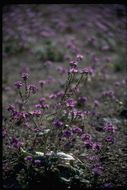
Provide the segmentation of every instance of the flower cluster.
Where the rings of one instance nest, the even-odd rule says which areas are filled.
[[[29,77],[29,73],[25,73],[27,72],[23,73],[22,72],[21,76],[25,82]]]
[[[15,85],[17,89],[20,89],[23,85],[21,81],[17,81],[16,83],[15,81]]]
[[[77,101],[71,98],[72,99],[68,99],[66,102],[66,106],[69,108],[74,108],[77,103]]]
[[[35,93],[39,90],[38,89],[35,85],[29,85],[28,88],[33,94],[37,94]]]
[[[104,127],[104,131],[111,132],[111,133],[115,133],[116,129],[115,125],[114,127],[112,123],[105,123]]]
[[[56,118],[53,122],[53,124],[55,127],[60,128],[64,126],[63,122],[57,119]]]

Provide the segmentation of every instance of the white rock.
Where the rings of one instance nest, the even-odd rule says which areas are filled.
[[[63,152],[57,152],[57,155],[63,159],[66,160],[75,160],[71,155],[67,154],[66,154]]]
[[[39,156],[44,156],[44,153],[42,152],[34,152]]]

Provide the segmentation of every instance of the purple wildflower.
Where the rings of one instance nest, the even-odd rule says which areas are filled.
[[[55,94],[50,94],[49,97],[50,99],[54,99],[58,96]]]
[[[23,85],[21,81],[17,81],[16,83],[15,81],[15,87],[16,85],[17,89],[20,89]]]
[[[64,94],[64,92],[62,91],[60,91],[56,93],[56,97],[62,97]]]
[[[48,109],[49,107],[49,105],[47,104],[41,104],[41,108],[44,109]]]
[[[28,79],[29,75],[29,73],[25,73],[27,72],[23,73],[22,72],[21,76],[24,80],[25,81]]]
[[[38,89],[37,88],[35,85],[29,85],[28,87],[30,91],[34,94],[36,93]]]
[[[85,141],[93,139],[92,138],[90,134],[83,134],[81,137],[82,140]]]
[[[106,123],[104,126],[104,130],[108,132],[115,133],[115,127],[111,124],[113,123]]]
[[[77,102],[78,101],[76,101],[72,99],[68,99],[66,102],[66,106],[70,108],[76,107],[75,106]]]
[[[99,107],[99,103],[100,104],[98,100],[95,100],[94,103],[94,107]]]
[[[14,139],[13,137],[10,143],[14,148],[18,148],[22,146],[23,142],[22,144],[21,141],[17,138],[14,137]]]
[[[91,140],[88,140],[84,141],[84,144],[87,149],[92,149],[93,145],[93,142]]]
[[[112,99],[115,99],[114,92],[111,90],[107,91],[102,92],[102,96],[108,97]]]
[[[39,159],[35,160],[34,159],[34,163],[38,165],[39,164],[40,166],[41,160],[37,160]]]
[[[101,175],[103,170],[103,168],[100,164],[96,164],[92,169],[92,171],[93,171],[95,175]]]
[[[77,61],[82,61],[83,59],[83,55],[79,54],[78,53],[76,57]]]
[[[28,155],[30,156],[27,156],[23,159],[26,161],[32,161],[32,156]]]
[[[93,74],[93,69],[89,67],[87,68],[81,69],[80,72],[82,74],[91,74],[89,75]]]
[[[69,73],[78,73],[78,69],[72,68],[70,68],[68,72]]]
[[[96,161],[94,160],[98,161],[99,160],[98,156],[86,156],[86,160],[87,159],[91,161]]]
[[[41,89],[44,85],[45,83],[46,85],[46,81],[44,80],[40,80],[39,82]]]
[[[105,139],[106,142],[109,142],[114,143],[114,138],[111,136],[107,136]]]
[[[47,99],[43,97],[39,99],[40,104],[44,103],[46,100]]]
[[[53,121],[53,125],[54,125],[59,128],[63,127],[63,122],[57,119],[58,120]]]
[[[42,108],[42,105],[41,104],[37,104],[36,103],[35,108]]]
[[[78,102],[81,104],[83,104],[87,101],[87,97],[83,96],[82,96],[78,98]]]
[[[21,118],[21,113],[17,111],[13,111],[12,114],[12,118],[15,119],[20,120]]]
[[[40,110],[33,110],[35,111],[31,111],[30,114],[34,116],[39,117],[41,114],[42,116],[42,111]]]
[[[71,111],[72,115],[75,117],[80,117],[80,118],[84,116],[82,115],[84,115],[82,111],[79,111],[75,109]]]
[[[69,63],[72,68],[70,69],[75,68],[76,68],[78,63],[74,61],[70,61],[70,63]]]
[[[100,150],[102,146],[101,143],[97,142],[95,143],[93,143],[93,145],[92,149],[95,150]]]
[[[29,114],[26,112],[20,112],[20,119],[24,119],[28,118]]]
[[[78,127],[76,127],[72,129],[73,133],[76,133],[80,135],[82,134],[82,129]]]
[[[63,134],[64,137],[68,138],[72,136],[72,132],[69,130],[65,130]]]

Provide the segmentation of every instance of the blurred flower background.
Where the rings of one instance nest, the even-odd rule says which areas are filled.
[[[21,187],[13,179],[17,178],[10,172],[17,161],[18,149],[22,147],[28,150],[33,150],[37,144],[37,150],[46,150],[46,146],[57,149],[57,144],[59,144],[59,151],[71,152],[85,163],[87,162],[88,167],[95,178],[97,187],[105,188],[122,187],[127,186],[126,181],[127,166],[126,161],[127,152],[126,137],[127,133],[126,129],[127,123],[127,93],[126,89],[127,77],[127,21],[126,6],[123,4],[16,4],[12,4],[3,6],[2,31],[3,37],[2,44],[3,70],[2,74],[3,126],[3,160],[4,186],[10,188]],[[29,166],[32,162],[35,167],[39,168],[44,161],[37,158],[33,160],[32,153],[25,156],[24,160]],[[51,134],[50,125],[53,127],[53,132],[49,140],[46,135]],[[53,140],[54,148],[50,141],[56,133],[57,138]],[[18,180],[24,183],[22,179],[17,175]],[[41,139],[36,138],[40,138],[41,134],[45,137]],[[52,114],[57,114],[52,118]],[[47,122],[51,119],[50,124]],[[33,121],[34,125],[30,122]],[[65,83],[67,77],[67,83]]]

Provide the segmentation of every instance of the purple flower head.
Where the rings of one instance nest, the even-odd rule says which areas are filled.
[[[46,100],[47,99],[43,97],[39,99],[39,103],[41,104],[45,102]]]
[[[24,119],[28,118],[29,114],[26,112],[20,112],[20,119]]]
[[[50,94],[49,97],[50,99],[54,99],[58,96],[55,94]]]
[[[84,115],[82,111],[79,111],[75,109],[74,108],[71,112],[74,117],[80,117],[80,118],[84,116],[82,115]]]
[[[42,108],[42,105],[41,104],[37,104],[36,103],[35,108]]]
[[[72,132],[69,130],[65,130],[63,134],[63,138],[64,137],[68,138],[72,136]]]
[[[30,156],[27,156],[23,159],[26,161],[32,161],[32,156],[28,155]]]
[[[92,172],[93,171],[95,175],[101,175],[103,171],[103,167],[99,164],[97,164],[92,168]]]
[[[21,76],[25,82],[28,78],[29,76],[29,73],[25,72],[21,74]]]
[[[78,98],[78,102],[82,104],[83,104],[87,101],[87,97],[83,96],[82,96]]]
[[[15,138],[12,138],[10,143],[14,148],[18,148],[22,146],[23,142],[22,144],[21,141],[17,138],[13,137]]]
[[[46,83],[46,81],[44,80],[40,80],[39,82],[41,89]]]
[[[99,107],[100,104],[98,100],[95,100],[94,102],[94,106],[97,107]]]
[[[116,128],[111,124],[113,123],[106,123],[104,126],[104,130],[108,132],[115,133]]]
[[[108,97],[112,99],[115,99],[114,92],[111,90],[107,91],[102,92],[102,96]]]
[[[38,117],[42,115],[42,111],[40,110],[33,110],[35,111],[31,111],[30,114],[36,117]]]
[[[59,128],[63,127],[63,122],[57,119],[54,121],[53,120],[53,125],[54,125]]]
[[[64,92],[62,91],[60,91],[56,93],[57,98],[58,97],[62,97],[64,94]]]
[[[95,143],[93,143],[93,145],[92,149],[95,150],[100,150],[102,146],[101,143],[97,142]]]
[[[78,69],[72,68],[70,69],[69,69],[68,73],[78,73]]]
[[[37,88],[35,85],[29,85],[28,87],[30,91],[34,94],[36,93],[38,89]]]
[[[75,127],[72,129],[73,133],[76,133],[80,135],[82,134],[82,129],[78,127]]]
[[[78,53],[76,57],[77,61],[82,61],[83,59],[83,55],[79,54]]]
[[[18,120],[20,120],[28,118],[29,114],[25,112],[19,112],[15,110],[12,112],[12,118]]]
[[[105,139],[106,142],[114,143],[114,138],[111,136],[107,136]]]
[[[93,142],[91,140],[88,140],[84,141],[84,144],[87,149],[92,149],[93,145]]]
[[[17,89],[20,89],[23,85],[21,81],[17,81],[16,83],[15,81],[15,87],[16,85]]]
[[[37,165],[40,165],[41,161],[42,160],[37,160],[39,159],[35,160],[34,159],[34,163]]]
[[[89,75],[87,74],[92,75],[93,73],[93,69],[89,67],[87,68],[81,69],[80,72],[82,74],[86,74]]]
[[[15,119],[20,120],[21,118],[21,113],[17,111],[13,111],[12,114],[12,118]]]
[[[87,141],[92,139],[91,135],[89,134],[83,134],[81,137],[82,141]]]
[[[86,156],[86,160],[87,159],[91,161],[96,161],[94,160],[98,161],[99,160],[98,156]]]
[[[78,102],[73,99],[68,99],[66,102],[66,106],[70,108],[74,108],[77,103]]]
[[[48,109],[49,107],[49,105],[47,104],[41,104],[41,108],[44,109]]]
[[[78,63],[74,61],[70,61],[70,63],[69,63],[72,68],[76,68]]]

